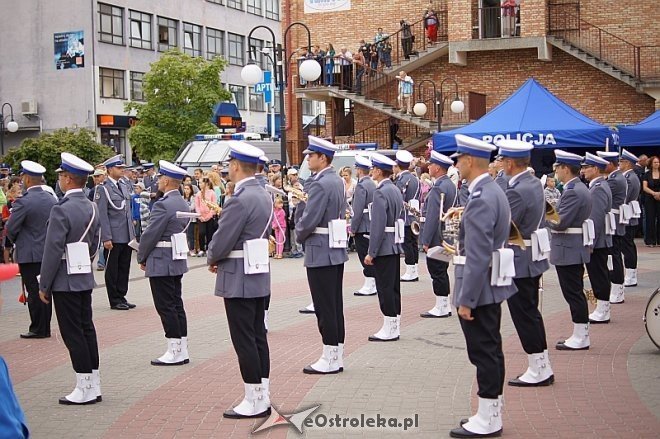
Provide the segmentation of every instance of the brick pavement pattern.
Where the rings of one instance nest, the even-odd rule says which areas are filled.
[[[191,364],[182,367],[156,368],[149,366],[149,360],[160,355],[166,343],[151,299],[147,282],[135,269],[128,296],[139,308],[124,312],[110,311],[103,287],[95,291],[94,313],[100,344],[104,402],[86,407],[60,407],[55,399],[70,391],[74,379],[67,354],[59,335],[47,340],[18,340],[18,335],[27,323],[27,311],[16,303],[17,281],[4,284],[5,307],[0,323],[0,353],[7,361],[34,438],[213,438],[246,437],[263,421],[239,421],[222,419],[222,412],[242,398],[242,385],[234,351],[230,342],[221,299],[212,296],[214,279],[195,258],[189,262],[197,267],[184,277],[184,293],[190,328]],[[462,333],[456,319],[421,319],[418,314],[432,306],[431,284],[422,262],[420,269],[424,275],[420,282],[403,285],[402,340],[394,343],[369,343],[366,336],[377,331],[382,322],[376,298],[352,296],[363,280],[354,253],[346,267],[344,287],[347,328],[345,372],[337,375],[315,376],[301,374],[301,368],[317,359],[321,349],[315,318],[296,312],[310,301],[305,273],[300,260],[273,261],[273,295],[269,339],[271,350],[271,400],[283,414],[322,403],[316,414],[358,417],[362,414],[400,417],[418,415],[419,426],[405,432],[399,429],[355,429],[305,428],[304,437],[442,437],[476,407],[474,369],[467,360]],[[581,352],[557,352],[551,347],[571,330],[569,313],[559,291],[554,269],[546,274],[543,307],[556,383],[552,387],[536,389],[505,388],[504,437],[656,437],[660,427],[659,352],[647,337],[641,319],[650,292],[660,283],[658,274],[659,250],[640,247],[640,287],[628,289],[625,304],[613,306],[612,324],[591,326],[592,349]],[[527,361],[505,307],[502,327],[508,379],[524,371]],[[300,437],[295,431],[279,426],[254,437]]]

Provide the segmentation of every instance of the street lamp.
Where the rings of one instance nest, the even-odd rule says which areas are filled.
[[[421,100],[422,92],[422,87],[424,83],[429,83],[433,88],[433,95],[435,100],[437,121],[437,132],[441,132],[441,127],[444,108],[444,103],[448,96],[443,95],[442,91],[444,84],[448,81],[453,82],[455,88],[454,95],[454,99],[450,105],[450,110],[454,113],[461,113],[465,108],[464,102],[459,98],[458,89],[458,83],[453,78],[447,77],[440,84],[438,88],[433,80],[426,79],[423,80],[418,83],[418,92],[417,94],[420,101],[415,104],[412,111],[418,116],[423,116],[427,113],[428,109],[427,105]]]
[[[18,123],[14,120],[13,109],[12,105],[9,103],[3,103],[0,113],[0,154],[4,156],[5,152],[4,145],[5,119],[5,107],[8,106],[10,112],[8,117],[10,119],[6,126],[6,130],[11,133],[15,133],[19,128]]]
[[[274,81],[279,90],[280,114],[280,132],[281,154],[283,165],[283,176],[287,166],[286,131],[286,120],[284,104],[284,90],[286,86],[286,81],[288,77],[288,65],[286,41],[289,30],[296,25],[302,26],[306,30],[308,43],[307,48],[309,54],[311,51],[311,34],[309,29],[304,23],[298,22],[292,22],[285,30],[283,34],[283,42],[281,47],[277,45],[274,32],[269,27],[262,25],[257,26],[252,29],[247,38],[249,42],[253,33],[260,28],[266,29],[271,34],[272,40],[272,46],[274,53],[274,59],[277,66],[274,70]],[[248,64],[244,66],[241,72],[241,79],[251,87],[263,80],[263,72],[250,56]],[[299,73],[304,80],[313,82],[319,78],[321,74],[321,67],[315,60],[307,59],[300,64]],[[248,54],[252,53],[252,46],[248,50]]]

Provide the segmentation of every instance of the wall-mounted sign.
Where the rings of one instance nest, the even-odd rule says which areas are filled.
[[[57,70],[80,68],[84,68],[84,31],[74,31],[70,32],[54,33],[54,54],[55,66]]]
[[[351,0],[304,0],[304,13],[314,13],[333,12],[351,10]]]
[[[129,128],[134,126],[138,121],[136,117],[130,116],[103,115],[102,115],[97,115],[97,122],[99,127],[110,128],[108,127],[117,128]]]

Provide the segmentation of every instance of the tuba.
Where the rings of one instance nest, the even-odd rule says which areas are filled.
[[[560,218],[558,213],[553,205],[546,200],[545,205],[545,221],[552,226],[555,226],[560,222]]]

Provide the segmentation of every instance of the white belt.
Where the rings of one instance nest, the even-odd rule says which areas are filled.
[[[312,232],[315,234],[329,234],[329,230],[328,228],[318,227]]]
[[[526,247],[531,247],[532,243],[530,238],[529,240],[527,239],[523,239],[523,242]]]
[[[395,227],[385,227],[384,231],[387,233],[394,233],[395,231]]]
[[[559,234],[578,234],[582,235],[583,233],[583,229],[581,228],[566,228],[568,229],[562,231],[556,230],[551,230],[552,233]]]
[[[456,265],[465,265],[466,261],[466,256],[453,256],[452,259],[453,264]]]
[[[619,209],[611,209],[610,213],[620,214],[618,213],[620,213]]]
[[[158,241],[156,245],[157,248],[171,248],[172,246],[172,245],[171,241]]]
[[[363,209],[363,213],[369,213],[369,209]]]
[[[244,253],[243,250],[232,250],[227,257],[228,258],[242,258],[244,257]]]

